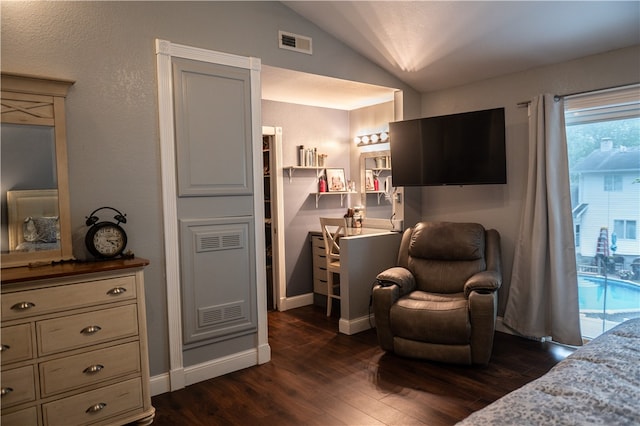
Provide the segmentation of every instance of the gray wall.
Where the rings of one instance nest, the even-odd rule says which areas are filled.
[[[98,206],[107,205],[115,207],[127,214],[128,248],[151,261],[145,276],[149,333],[151,375],[157,375],[169,371],[160,169],[156,66],[153,40],[159,38],[182,44],[241,55],[260,57],[264,64],[385,86],[405,89],[405,108],[416,114],[419,110],[419,95],[383,70],[360,56],[278,2],[0,2],[1,65],[4,71],[74,79],[67,101],[68,144],[72,227],[78,232],[84,232],[84,217]],[[276,48],[278,29],[313,37],[314,55],[307,55]]]
[[[501,232],[505,281],[504,290],[508,288],[513,260],[513,253],[518,231],[526,185],[528,153],[528,121],[527,108],[518,107],[517,103],[530,100],[534,96],[541,93],[568,94],[640,82],[640,46],[629,48],[535,69],[447,90],[423,94],[422,105],[422,116],[431,116],[498,107],[506,107],[507,164],[507,185],[493,185],[458,187],[425,187],[422,191],[422,217],[429,220],[476,221]],[[502,291],[502,303],[507,291]]]
[[[388,121],[393,121],[393,101],[377,105],[349,111],[262,100],[262,120],[264,126],[277,126],[283,128],[282,139],[283,167],[298,165],[297,148],[300,144],[306,148],[317,147],[319,153],[327,153],[326,167],[344,168],[346,178],[357,182],[356,187],[360,189],[359,174],[361,149],[352,142],[353,136],[388,129]],[[316,209],[315,198],[311,193],[317,192],[318,184],[315,170],[304,171],[300,170],[295,171],[291,180],[287,172],[280,170],[276,171],[283,180],[284,223],[285,233],[286,296],[290,297],[303,295],[313,292],[312,261],[310,243],[308,237],[310,231],[320,232],[319,216],[338,217],[345,215],[347,207],[361,204],[360,196],[354,194],[345,199],[341,207],[339,196],[321,196]],[[368,201],[372,202],[374,198],[370,196]],[[392,211],[389,205],[386,210]]]
[[[342,216],[346,211],[346,207],[340,207],[340,196],[323,196],[319,201],[318,208],[315,207],[315,196],[309,194],[318,190],[318,183],[315,170],[296,170],[290,182],[288,174],[281,169],[276,172],[283,177],[283,191],[284,213],[287,297],[297,296],[313,292],[311,250],[307,232],[320,230],[319,219],[320,215],[331,216]],[[262,101],[263,125],[282,127],[283,167],[298,165],[297,146],[303,145],[307,148],[318,147],[318,152],[328,154],[326,161],[328,167],[344,168],[347,180],[353,174],[349,166],[349,116],[348,111],[269,101]]]

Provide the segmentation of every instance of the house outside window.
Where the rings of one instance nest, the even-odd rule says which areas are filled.
[[[585,338],[593,338],[627,319],[640,317],[640,241],[637,234],[637,225],[640,220],[640,84],[565,98],[565,112],[573,220],[575,235],[581,330]]]
[[[633,240],[637,240],[636,226],[637,222],[634,220],[614,220],[614,232],[617,238],[624,239]]]
[[[604,176],[604,190],[610,192],[618,192],[622,191],[622,184],[623,180],[621,175],[616,175],[608,174]]]

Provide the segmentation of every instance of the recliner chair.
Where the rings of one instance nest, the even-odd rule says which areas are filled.
[[[382,272],[377,277],[378,281],[373,290],[373,308],[379,344],[383,349],[403,356],[457,364],[488,364],[492,350],[497,310],[497,291],[502,284],[500,237],[496,230],[486,230],[482,225],[473,223],[435,222],[421,222],[404,232],[399,250],[397,266]]]

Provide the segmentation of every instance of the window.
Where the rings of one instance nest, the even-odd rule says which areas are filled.
[[[640,220],[640,84],[621,88],[590,93],[565,98],[565,116],[572,204],[577,260],[581,332],[585,338],[593,338],[626,319],[640,317],[640,244],[637,233],[637,225]]]
[[[617,238],[623,239],[634,240],[636,239],[636,220],[614,220],[614,232]]]
[[[622,175],[617,175],[609,174],[604,176],[604,191],[609,192],[618,192],[622,191]]]

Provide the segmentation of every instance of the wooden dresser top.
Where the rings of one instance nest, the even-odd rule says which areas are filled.
[[[28,266],[2,269],[0,272],[1,284],[7,284],[16,283],[44,279],[58,278],[84,274],[95,273],[143,267],[149,264],[149,260],[135,257],[136,258],[81,262],[77,261],[65,262],[34,266]]]

